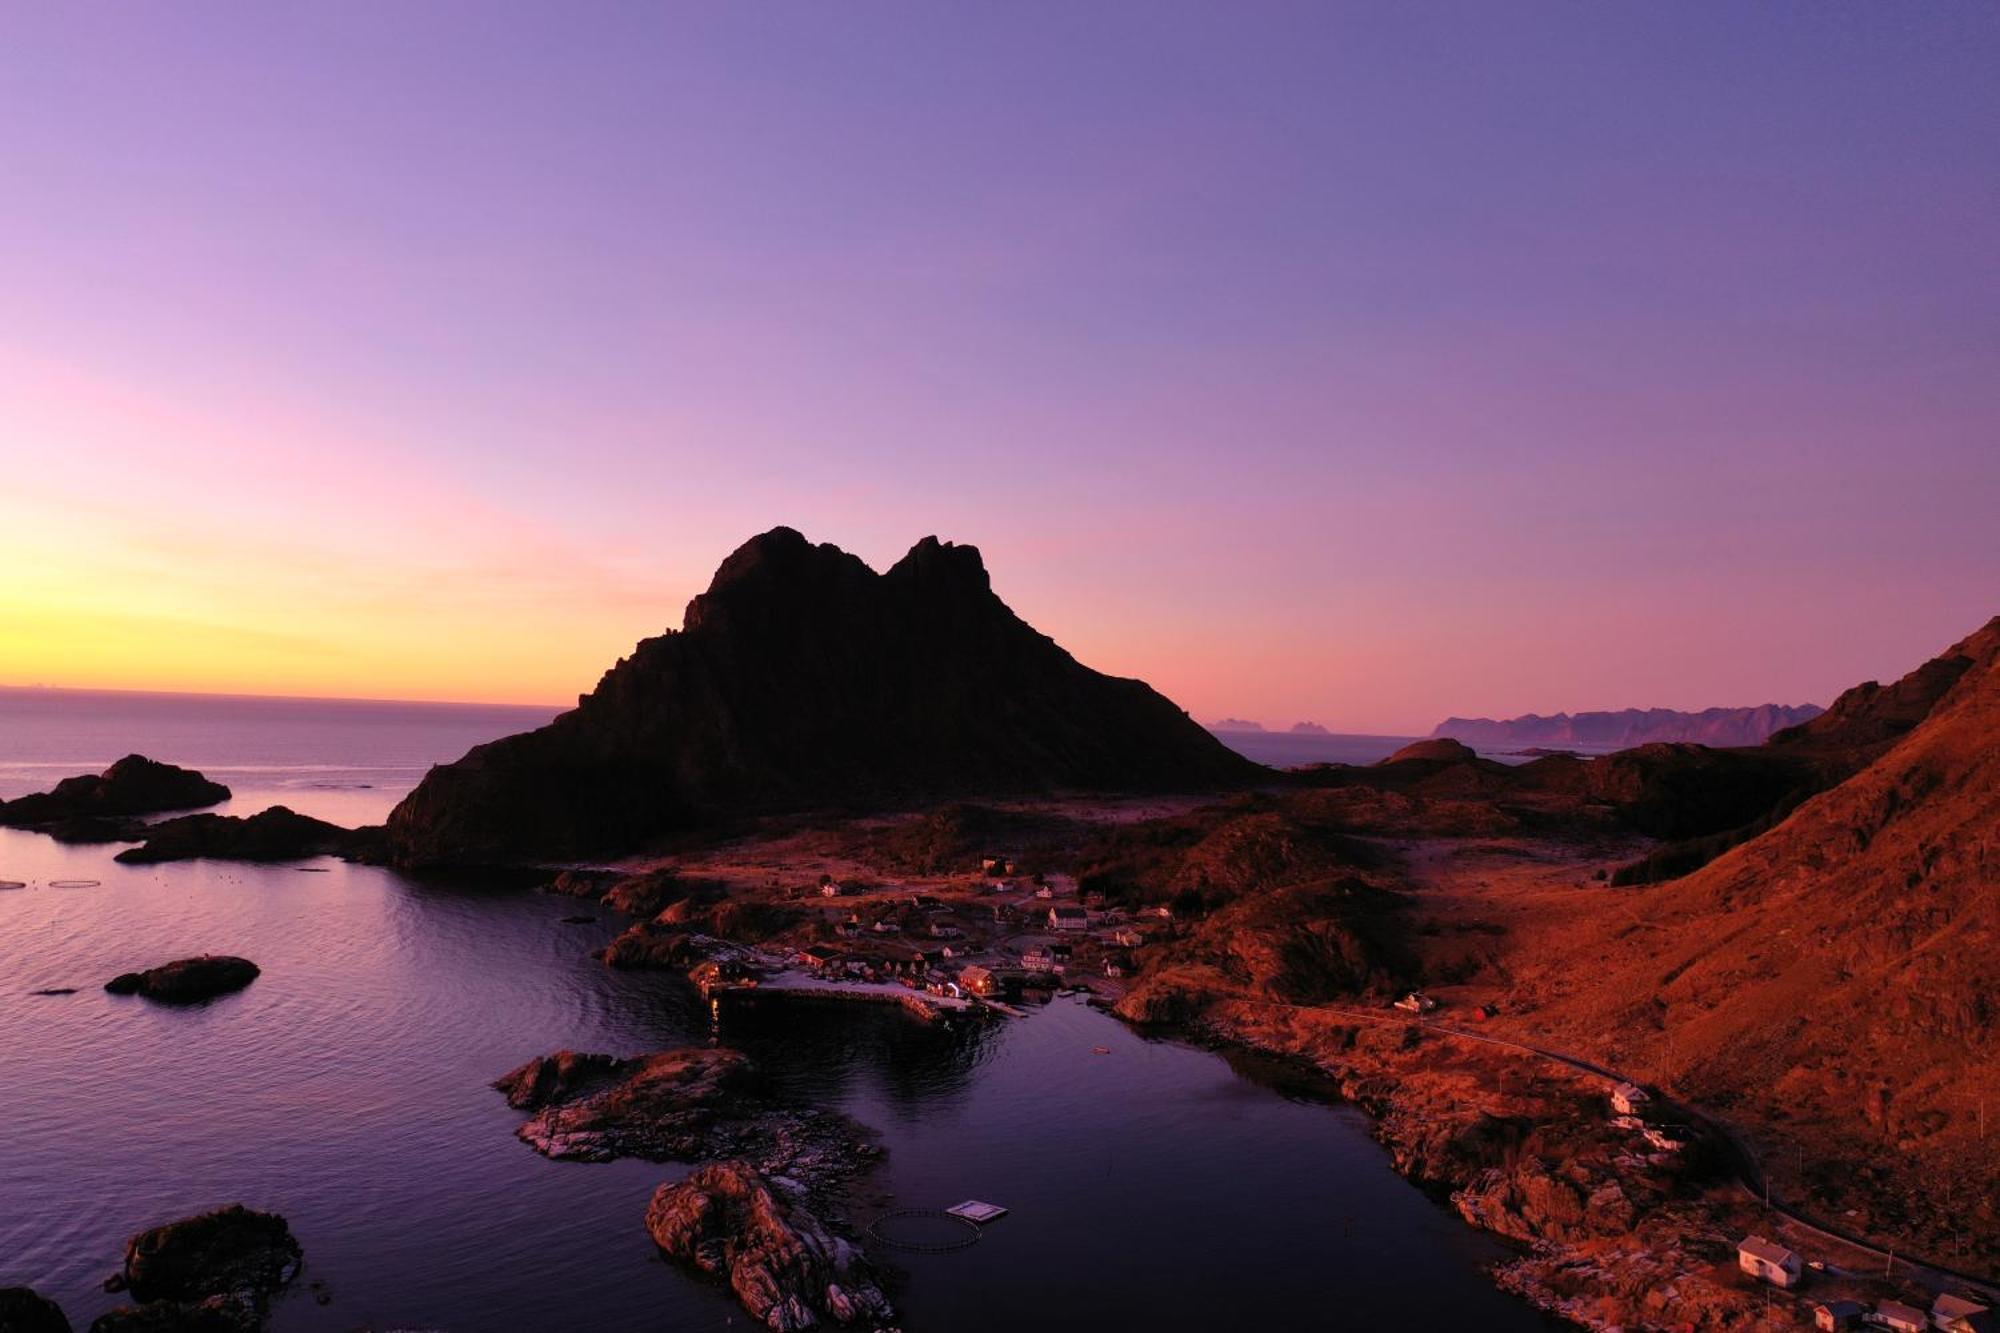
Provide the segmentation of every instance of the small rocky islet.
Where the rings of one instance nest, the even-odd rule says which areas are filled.
[[[192,1005],[244,989],[261,975],[261,969],[250,960],[228,955],[204,955],[177,960],[146,970],[121,974],[103,985],[106,992],[117,995],[136,995],[167,1005]]]
[[[146,1229],[127,1240],[122,1268],[105,1282],[105,1290],[128,1293],[134,1303],[118,1306],[92,1322],[89,1333],[257,1333],[268,1321],[270,1298],[294,1280],[302,1268],[303,1251],[282,1216],[250,1209],[239,1203]],[[0,1288],[0,1333],[72,1333],[72,1326],[58,1305],[27,1287]]]

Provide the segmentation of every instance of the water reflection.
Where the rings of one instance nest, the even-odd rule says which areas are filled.
[[[1293,1327],[1331,1300],[1394,1325],[1449,1316],[1504,1330],[1542,1327],[1476,1273],[1493,1250],[1396,1179],[1352,1112],[1304,1100],[1290,1072],[1141,1037],[1069,1000],[999,1025],[926,1026],[887,1006],[769,1004],[728,1014],[717,1031],[693,988],[660,973],[617,973],[591,958],[624,924],[614,915],[567,925],[576,903],[478,877],[407,878],[364,866],[116,865],[105,848],[66,848],[34,835],[0,830],[0,876],[30,883],[0,900],[0,1285],[28,1282],[60,1300],[80,1328],[116,1301],[98,1288],[130,1233],[169,1217],[235,1200],[286,1214],[334,1303],[287,1296],[277,1307],[281,1331],[409,1325],[462,1329],[720,1329],[743,1315],[723,1291],[661,1263],[640,1223],[650,1192],[680,1169],[638,1162],[589,1165],[543,1161],[512,1137],[520,1119],[487,1084],[524,1059],[563,1047],[631,1054],[713,1038],[747,1050],[793,1097],[834,1105],[879,1130],[888,1153],[876,1204],[934,1206],[985,1196],[1016,1209],[968,1252],[907,1259],[900,1296],[916,1329]],[[200,951],[239,952],[265,969],[249,990],[191,1010],[167,1010],[98,989],[114,973]],[[1337,1231],[1342,1216],[1369,1218],[1366,1234]],[[52,879],[101,879],[96,888],[53,889]],[[72,996],[31,997],[28,991],[76,985]]]

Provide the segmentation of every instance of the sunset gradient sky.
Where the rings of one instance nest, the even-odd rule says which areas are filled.
[[[1092,666],[1147,678],[1194,711],[1364,731],[1423,731],[1446,713],[1811,701],[1914,665],[2000,609],[2000,10],[1988,3],[1336,4],[338,5],[13,6],[0,51],[0,683],[546,702],[570,699],[639,637],[664,629],[744,536],[783,522],[884,566],[927,532],[981,546],[1004,598]]]

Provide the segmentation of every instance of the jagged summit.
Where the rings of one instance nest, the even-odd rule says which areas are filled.
[[[682,628],[642,642],[570,711],[537,731],[478,747],[456,763],[435,768],[389,819],[393,854],[405,863],[482,862],[564,858],[629,850],[659,834],[736,814],[780,810],[916,805],[944,799],[1066,790],[1208,790],[1240,783],[1261,774],[1144,683],[1093,672],[1019,618],[995,595],[978,549],[926,537],[882,574],[841,549],[780,526],[750,539],[723,561],[706,591],[689,602]]]

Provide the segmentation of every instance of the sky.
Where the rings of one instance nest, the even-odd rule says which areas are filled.
[[[782,522],[885,567],[925,534],[979,545],[1009,605],[1096,668],[1147,679],[1197,714],[1406,735],[1453,714],[1814,701],[1914,666],[2000,610],[2000,12],[1983,3],[1308,3],[404,4],[5,7],[0,78],[0,684],[563,703],[680,610],[742,539]]]

